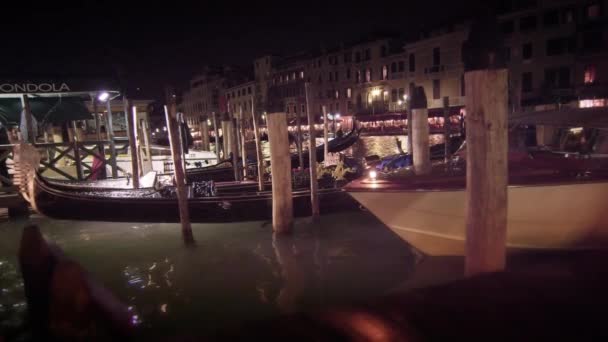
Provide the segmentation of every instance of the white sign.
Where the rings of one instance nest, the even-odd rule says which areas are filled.
[[[324,161],[324,165],[325,167],[330,166],[337,165],[338,162],[340,158],[340,154],[338,153],[328,153]]]
[[[4,83],[0,85],[0,92],[5,93],[41,93],[64,92],[69,92],[70,89],[66,83]]]

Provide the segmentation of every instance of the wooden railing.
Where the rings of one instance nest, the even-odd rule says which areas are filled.
[[[96,170],[92,169],[95,158],[99,161],[97,175],[99,179],[109,177],[111,173],[106,176],[106,167],[119,171],[126,176],[128,172],[120,167],[116,164],[116,155],[123,154],[128,153],[128,141],[116,140],[115,145],[116,154],[114,157],[110,153],[111,141],[93,141],[58,143],[37,143],[33,145],[38,149],[41,158],[39,171],[43,174],[53,173],[52,177],[59,176],[68,180],[88,180],[95,174]],[[14,144],[5,144],[0,146],[0,163],[5,161],[8,170],[12,169],[13,152],[12,151]],[[9,170],[9,179],[0,173],[0,182],[5,185],[12,185],[12,172]]]

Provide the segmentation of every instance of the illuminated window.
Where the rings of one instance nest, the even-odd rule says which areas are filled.
[[[580,100],[579,103],[579,107],[582,108],[600,107],[604,107],[608,106],[608,99],[587,99],[585,100]]]
[[[346,97],[350,99],[352,96],[352,90],[351,88],[347,88],[346,91]]]
[[[356,83],[360,83],[361,81],[361,72],[362,71],[358,70],[356,72]]]
[[[366,69],[365,76],[365,81],[367,82],[371,82],[372,78],[371,71],[372,73],[371,69]]]
[[[584,83],[587,84],[593,84],[595,81],[596,73],[596,69],[594,65],[588,65],[585,67],[584,74]]]
[[[337,89],[335,92],[335,98],[338,99],[339,99],[339,92]]]
[[[296,80],[296,74],[294,71],[292,75],[292,80]]]
[[[382,68],[382,78],[383,80],[387,80],[388,78],[388,66],[386,65],[385,64]]]
[[[597,4],[592,4],[587,6],[585,12],[587,20],[588,19],[595,19],[599,17],[600,15],[600,8],[599,4],[595,3]]]
[[[302,71],[300,71],[300,78],[303,79],[304,79],[304,72]]]

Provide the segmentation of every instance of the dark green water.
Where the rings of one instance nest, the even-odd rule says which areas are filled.
[[[130,306],[139,327],[138,337],[164,338],[180,334],[201,336],[238,326],[241,322],[270,318],[283,313],[316,310],[343,303],[366,300],[383,295],[407,282],[414,272],[417,260],[412,249],[367,212],[355,212],[323,216],[320,225],[312,225],[308,219],[297,219],[293,236],[274,238],[269,222],[253,222],[229,224],[194,224],[193,229],[197,244],[193,249],[183,245],[178,224],[115,223],[53,220],[37,216],[32,217],[31,222],[38,224],[48,240],[57,243],[68,256],[79,262],[99,281]],[[4,221],[0,225],[0,336],[28,337],[21,327],[26,308],[16,257],[22,228],[25,222]]]

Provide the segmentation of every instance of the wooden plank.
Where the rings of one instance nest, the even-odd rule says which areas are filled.
[[[272,206],[273,228],[274,232],[279,233],[286,233],[291,231],[293,224],[293,209],[291,175],[291,160],[289,152],[289,143],[286,114],[281,112],[276,113],[269,113],[267,116],[267,122],[271,159],[272,189]]]
[[[465,73],[466,99],[467,154],[466,197],[466,242],[465,273],[469,276],[481,273],[503,270],[505,266],[506,250],[508,162],[508,140],[507,136],[508,128],[507,114],[508,110],[508,71],[504,69],[470,71]]]

